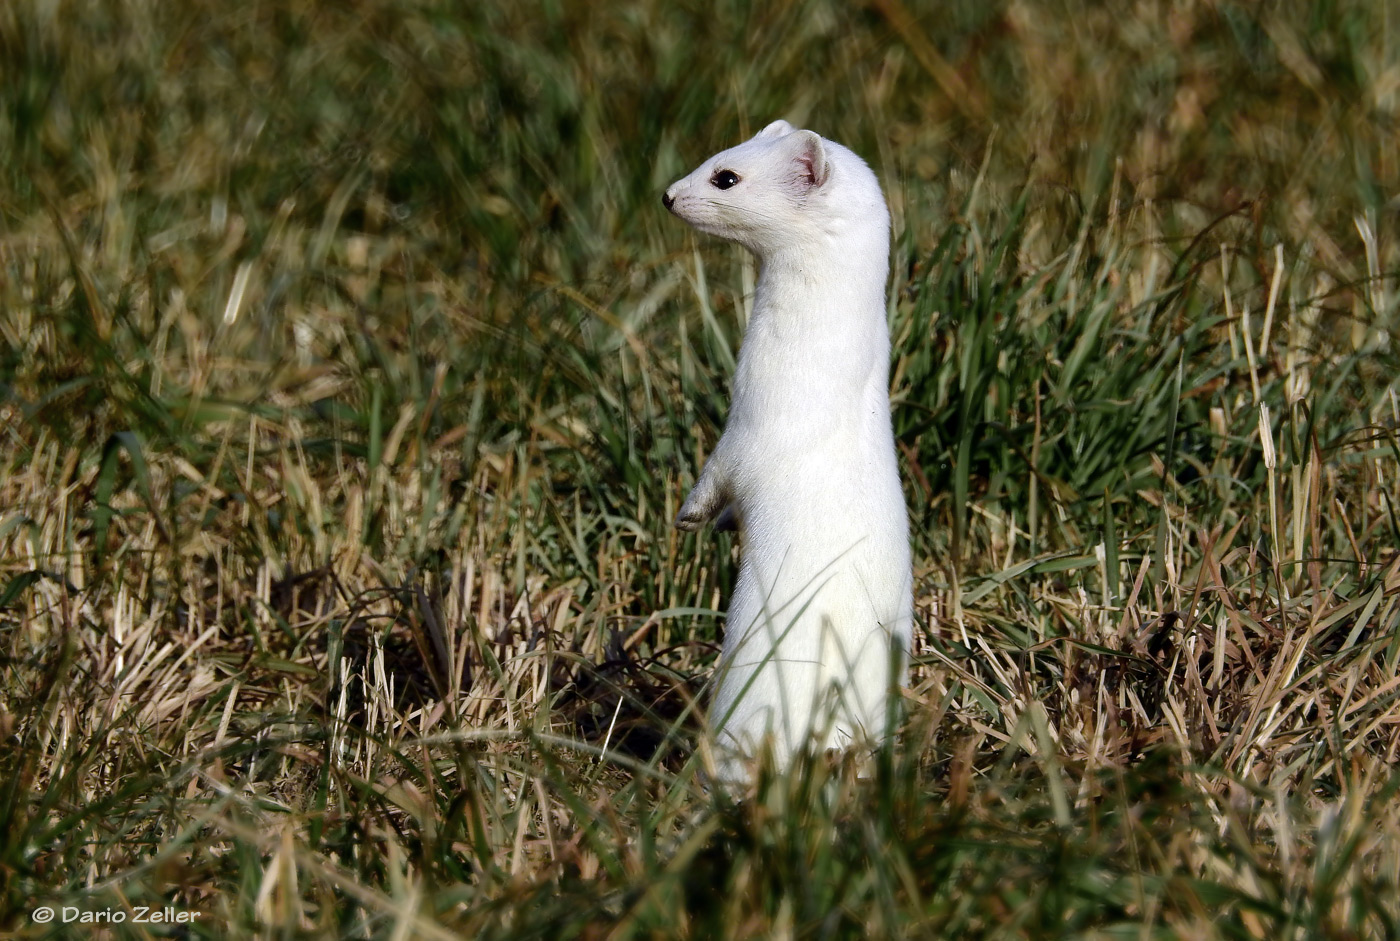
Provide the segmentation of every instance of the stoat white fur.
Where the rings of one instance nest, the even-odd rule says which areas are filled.
[[[691,531],[723,514],[741,531],[741,564],[731,603],[710,717],[719,747],[719,779],[731,784],[747,781],[752,759],[769,733],[780,768],[800,749],[870,745],[888,735],[889,693],[903,683],[912,626],[911,566],[906,508],[897,469],[888,395],[890,343],[885,313],[890,219],[878,181],[867,165],[849,149],[779,120],[750,140],[712,157],[667,190],[662,201],[671,212],[697,229],[739,243],[758,257],[759,278],[732,385],[732,402],[724,431],[674,524]]]

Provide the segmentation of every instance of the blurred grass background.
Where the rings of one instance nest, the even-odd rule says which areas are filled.
[[[63,937],[30,921],[37,904],[129,912],[148,904],[201,912],[186,937],[1376,937],[1400,934],[1400,707],[1400,406],[1397,402],[1400,14],[1392,3],[1095,2],[449,3],[379,0],[342,4],[19,0],[0,8],[0,732],[0,927]],[[730,536],[677,534],[668,523],[720,431],[754,269],[738,249],[692,235],[659,207],[664,185],[779,116],[855,148],[881,176],[895,217],[892,393],[916,553],[917,657],[903,735],[869,780],[824,764],[736,805],[697,784],[703,690],[736,568]],[[161,934],[126,922],[112,937]]]

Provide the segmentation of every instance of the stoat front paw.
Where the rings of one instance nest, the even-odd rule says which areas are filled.
[[[680,530],[693,531],[700,529],[719,513],[721,506],[714,488],[702,485],[706,483],[703,479],[691,492],[683,504],[674,521],[674,526]]]
[[[686,531],[696,531],[703,527],[709,520],[709,516],[702,513],[697,508],[691,506],[688,501],[677,515],[674,521],[675,528]]]
[[[718,514],[713,513],[703,514],[687,506],[683,507],[674,522],[674,526],[679,529],[689,531],[698,530],[713,519],[715,532],[732,532],[738,530],[738,518],[732,503],[723,508]]]

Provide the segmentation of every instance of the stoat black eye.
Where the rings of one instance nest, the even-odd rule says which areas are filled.
[[[739,176],[730,170],[721,170],[712,175],[711,182],[717,189],[726,190],[731,188],[740,182]]]

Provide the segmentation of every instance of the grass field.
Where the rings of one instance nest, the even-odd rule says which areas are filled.
[[[19,937],[678,938],[1368,938],[1400,935],[1400,11],[1390,2],[1011,2],[533,3],[16,0],[0,8],[0,934]],[[882,177],[894,216],[892,398],[915,550],[916,656],[900,738],[866,777],[820,762],[737,803],[701,787],[703,705],[737,557],[729,534],[680,534],[668,524],[720,433],[754,267],[737,248],[692,234],[660,207],[664,185],[779,116],[852,146]],[[141,905],[189,915],[185,925],[135,924]]]

